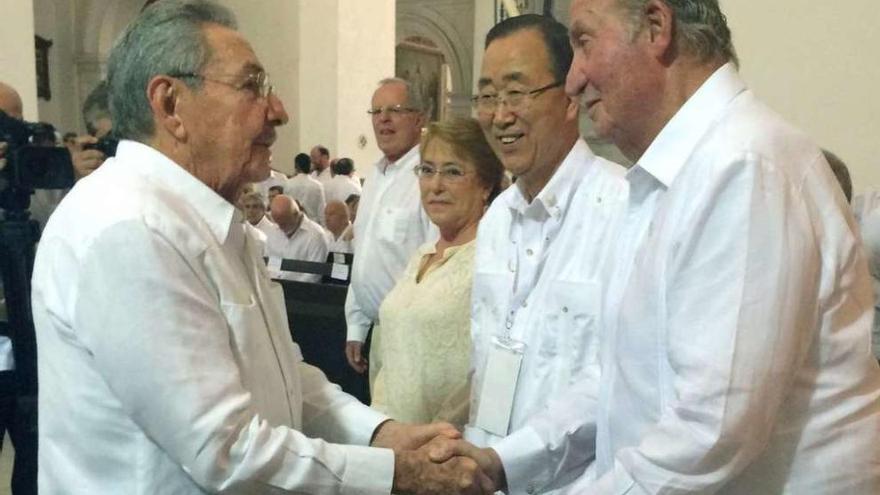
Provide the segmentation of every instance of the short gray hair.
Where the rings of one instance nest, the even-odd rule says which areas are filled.
[[[213,55],[201,30],[205,24],[217,24],[235,30],[237,26],[234,15],[226,8],[207,0],[163,0],[148,7],[127,28],[115,44],[108,59],[108,82],[110,89],[110,111],[115,131],[120,138],[143,141],[155,134],[151,108],[146,96],[147,83],[155,76],[165,74],[199,73]],[[199,88],[202,83],[198,78],[186,79],[188,87]]]
[[[721,12],[718,0],[662,0],[674,11],[674,37],[678,47],[681,52],[697,57],[702,62],[707,62],[718,59],[725,61],[729,61],[738,66],[739,62],[732,41],[731,33],[727,23],[726,16]],[[641,27],[642,11],[649,0],[619,0],[619,4],[630,17],[632,22],[636,28]]]
[[[404,86],[407,92],[407,106],[416,110],[423,114],[428,115],[431,111],[430,104],[425,97],[420,91],[415,90],[414,86],[408,80],[398,77],[391,77],[380,80],[378,84],[380,87],[389,84],[400,84]]]

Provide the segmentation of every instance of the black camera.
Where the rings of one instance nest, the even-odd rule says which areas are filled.
[[[115,156],[117,147],[120,141],[111,133],[101,138],[95,143],[87,143],[83,145],[83,149],[92,149],[97,150],[104,154],[107,157]]]
[[[67,149],[53,146],[40,146],[41,136],[45,133],[45,124],[31,123],[10,117],[4,112],[0,110],[0,141],[7,142],[6,165],[0,173],[0,208],[7,210],[27,210],[30,194],[36,189],[65,189],[71,187],[75,180],[70,154]]]

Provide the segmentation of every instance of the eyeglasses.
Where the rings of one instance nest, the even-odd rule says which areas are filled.
[[[419,110],[414,108],[408,107],[398,104],[392,106],[374,107],[367,110],[367,113],[372,116],[376,116],[380,115],[384,112],[392,116],[398,116],[403,114],[408,113],[418,112]]]
[[[448,183],[454,183],[461,182],[468,174],[461,167],[453,165],[447,165],[439,169],[432,165],[423,163],[415,167],[413,170],[416,176],[421,180],[431,180],[434,176],[439,174],[441,181]]]
[[[471,98],[474,108],[480,113],[487,114],[494,113],[499,105],[503,103],[507,105],[508,110],[512,111],[523,110],[531,99],[538,96],[546,91],[563,85],[564,81],[557,81],[547,85],[533,90],[525,91],[512,90],[508,91],[502,91],[495,94],[480,94]]]
[[[247,91],[252,93],[255,97],[266,98],[274,92],[274,87],[270,84],[269,76],[266,72],[261,71],[248,74],[241,82],[234,83],[196,73],[173,73],[168,75],[177,78],[185,78],[200,79],[205,81],[209,81],[228,86],[239,91]],[[229,77],[241,77],[237,75],[229,75]]]

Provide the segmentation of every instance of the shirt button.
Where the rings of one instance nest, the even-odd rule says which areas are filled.
[[[532,256],[533,255],[533,251],[532,249],[528,249],[527,248],[526,253],[528,256]]]
[[[565,314],[566,313],[568,312],[568,308],[567,307],[563,307],[562,310]]]

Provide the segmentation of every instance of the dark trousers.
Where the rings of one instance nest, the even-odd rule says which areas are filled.
[[[11,491],[13,495],[35,495],[37,491],[37,400],[35,396],[22,396],[17,393],[19,388],[14,371],[1,371],[0,376],[0,450],[2,450],[3,433],[7,433],[15,450],[14,461],[11,484]]]

